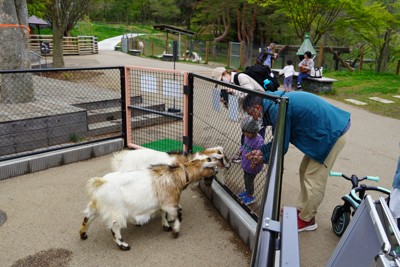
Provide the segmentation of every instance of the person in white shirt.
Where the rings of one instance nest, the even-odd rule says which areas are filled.
[[[305,77],[306,78],[310,77],[311,69],[315,68],[314,67],[314,62],[312,58],[312,55],[310,51],[306,51],[305,53],[304,51],[304,58],[298,65],[298,66],[300,70],[298,76],[297,86],[297,90],[302,90],[302,81]]]
[[[292,82],[293,76],[295,73],[293,62],[292,60],[287,60],[287,64],[279,73],[280,75],[284,75],[284,90],[287,92],[292,91]]]

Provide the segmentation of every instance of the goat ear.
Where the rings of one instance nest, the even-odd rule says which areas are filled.
[[[214,162],[206,162],[202,164],[203,168],[212,168],[216,167],[216,163]]]
[[[209,156],[211,157],[209,158],[214,159],[222,159],[223,157],[223,155],[216,153],[213,154]]]

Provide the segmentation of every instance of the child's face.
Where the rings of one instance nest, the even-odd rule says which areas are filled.
[[[257,136],[257,132],[255,133],[254,133],[243,131],[243,133],[246,137],[251,139],[256,137]]]

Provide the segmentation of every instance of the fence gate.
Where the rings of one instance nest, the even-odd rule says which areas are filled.
[[[125,66],[125,84],[126,120],[127,146],[131,148],[149,148],[165,152],[175,150],[183,150],[187,151],[190,144],[187,129],[182,123],[188,124],[188,118],[183,116],[185,109],[187,109],[190,95],[187,89],[187,73],[179,71],[157,69],[129,66]]]
[[[240,53],[241,47],[240,42],[231,42],[229,43],[230,47],[230,62],[229,67],[233,69],[236,69],[240,67]]]

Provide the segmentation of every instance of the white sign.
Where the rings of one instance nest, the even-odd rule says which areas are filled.
[[[147,74],[142,74],[140,78],[140,85],[141,91],[145,92],[156,93],[157,93],[157,80],[155,76]]]
[[[164,96],[177,97],[182,97],[183,93],[183,88],[179,81],[171,80],[163,80],[163,94]]]

